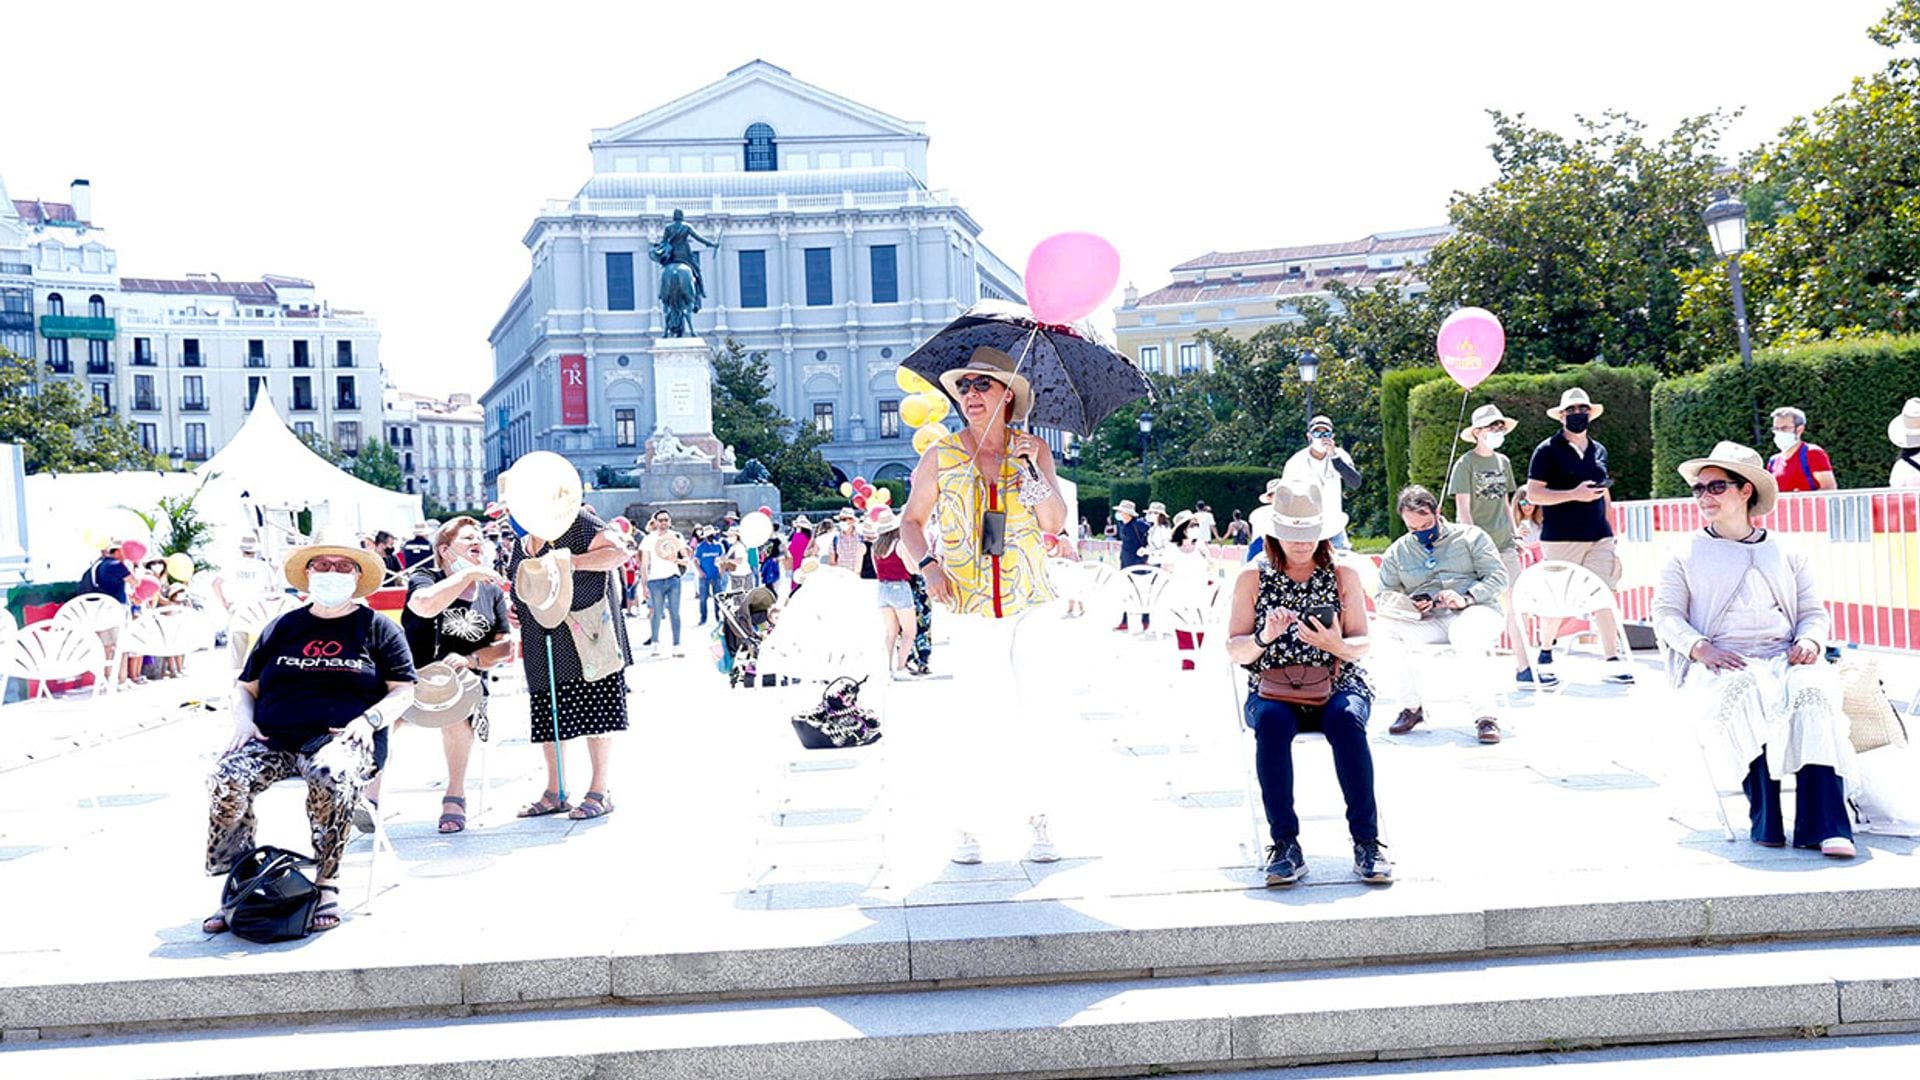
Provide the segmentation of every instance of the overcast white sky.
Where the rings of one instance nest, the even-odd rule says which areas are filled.
[[[529,266],[521,238],[543,199],[572,195],[589,175],[588,133],[663,104],[758,56],[827,89],[928,127],[932,185],[953,191],[984,226],[987,243],[1018,269],[1037,240],[1068,228],[1098,231],[1121,250],[1123,277],[1148,290],[1166,282],[1171,265],[1206,251],[1320,242],[1444,221],[1449,193],[1489,180],[1489,106],[1565,129],[1574,114],[1622,108],[1666,131],[1680,117],[1720,107],[1745,109],[1727,144],[1728,156],[1768,139],[1784,122],[1829,100],[1889,56],[1864,36],[1886,0],[1763,0],[1731,6],[1684,0],[1619,0],[1607,5],[1526,2],[1002,3],[601,3],[477,4],[336,1],[307,4],[102,3],[42,9],[33,28],[11,17],[7,104],[0,112],[0,171],[13,197],[64,201],[70,178],[92,180],[96,220],[109,229],[128,277],[212,271],[233,280],[274,272],[311,276],[334,305],[363,308],[381,317],[389,378],[406,389],[481,392],[492,374],[485,336]]]

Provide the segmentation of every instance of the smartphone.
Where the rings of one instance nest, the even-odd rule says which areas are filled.
[[[1310,608],[1302,613],[1303,619],[1310,620],[1323,628],[1336,628],[1340,626],[1340,608],[1336,605],[1325,605]]]
[[[1003,510],[987,510],[982,513],[981,534],[981,549],[984,554],[996,557],[1003,555],[1005,551],[1006,529],[1006,516]]]
[[[1431,594],[1427,593],[1417,593],[1410,596],[1411,600],[1417,603],[1422,602],[1431,602],[1433,598]]]
[[[1608,488],[1612,486],[1615,480],[1610,476],[1608,478],[1593,482],[1594,486],[1601,488]]]

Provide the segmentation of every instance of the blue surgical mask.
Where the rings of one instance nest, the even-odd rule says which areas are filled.
[[[1427,529],[1412,531],[1416,539],[1426,548],[1432,549],[1437,542],[1440,532],[1440,527],[1437,521],[1434,525]]]

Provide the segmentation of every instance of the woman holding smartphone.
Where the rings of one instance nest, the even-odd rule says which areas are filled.
[[[1366,731],[1374,694],[1360,661],[1369,651],[1364,594],[1355,571],[1335,564],[1330,539],[1346,529],[1347,515],[1322,511],[1320,486],[1309,480],[1282,480],[1275,485],[1262,556],[1244,566],[1235,581],[1227,644],[1229,656],[1249,671],[1245,721],[1256,735],[1256,768],[1272,841],[1267,853],[1266,880],[1269,886],[1291,885],[1309,872],[1299,841],[1300,824],[1293,802],[1292,740],[1301,731],[1320,731],[1327,738],[1344,798],[1356,876],[1371,884],[1391,883],[1392,867],[1379,836],[1371,757]]]

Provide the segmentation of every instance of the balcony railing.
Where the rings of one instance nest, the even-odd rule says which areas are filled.
[[[335,408],[341,410],[356,410],[360,407],[357,397],[347,396],[341,396],[336,398]]]
[[[52,339],[79,338],[90,340],[113,340],[117,333],[115,319],[108,317],[98,317],[55,315],[43,315],[40,319],[40,331],[42,336]]]
[[[34,327],[34,315],[29,311],[5,310],[0,312],[0,331],[15,332],[31,332]]]
[[[47,364],[48,371],[55,374],[71,374],[73,371],[73,367],[70,361],[55,361],[49,360]]]
[[[112,374],[114,367],[112,360],[90,360],[86,364],[88,374]]]
[[[185,399],[179,405],[180,410],[186,412],[205,412],[209,410],[208,400],[202,399]]]
[[[354,368],[356,365],[354,355],[337,356],[335,362],[335,367],[340,368]]]
[[[185,459],[189,461],[205,461],[209,457],[205,447],[189,446],[186,450],[185,455]]]
[[[196,353],[183,353],[181,359],[181,366],[186,367],[204,367],[204,358],[202,354]]]
[[[152,353],[139,353],[137,351],[131,359],[132,366],[147,367],[151,367],[156,366],[156,359]]]
[[[246,362],[246,367],[251,368],[266,368],[270,366],[266,357],[257,355],[248,355]]]
[[[136,394],[134,398],[133,410],[147,412],[160,411],[160,405],[156,396],[150,395],[140,395]]]
[[[314,401],[310,398],[306,398],[294,397],[290,410],[297,412],[310,412],[315,411],[317,407]]]

